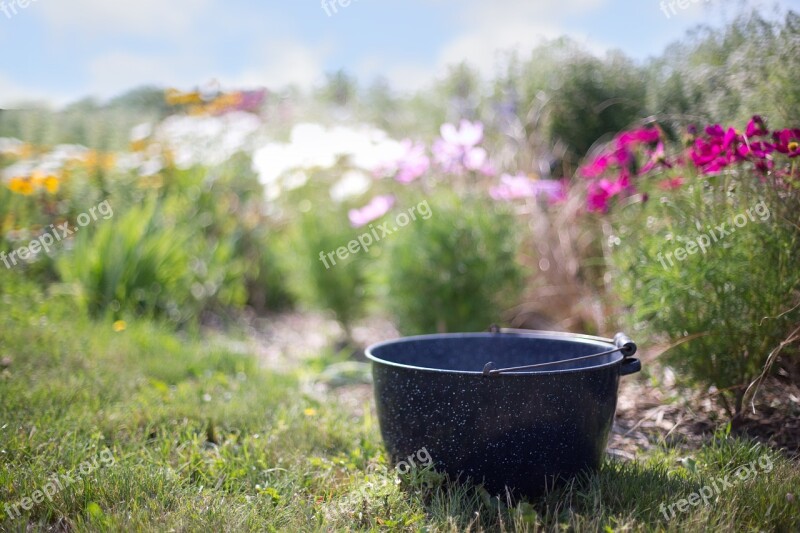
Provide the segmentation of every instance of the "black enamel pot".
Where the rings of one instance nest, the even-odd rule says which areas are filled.
[[[490,333],[445,334],[411,337],[375,344],[365,351],[373,363],[374,390],[382,437],[394,463],[416,455],[424,448],[439,471],[447,473],[450,478],[480,482],[493,495],[506,495],[506,488],[515,496],[537,496],[545,488],[583,472],[595,470],[601,465],[614,416],[620,376],[640,371],[640,361],[632,358],[637,346],[621,333],[614,340],[582,335],[516,330],[502,330]]]

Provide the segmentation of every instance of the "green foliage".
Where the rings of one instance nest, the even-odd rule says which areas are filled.
[[[96,315],[108,309],[145,314],[163,314],[178,319],[189,300],[190,290],[187,275],[189,271],[189,258],[185,248],[191,237],[187,232],[173,224],[168,233],[161,225],[166,223],[154,200],[146,205],[132,208],[126,213],[117,215],[116,219],[100,226],[93,232],[85,231],[76,237],[71,254],[61,259],[58,265],[62,281],[75,285],[78,292],[78,299],[89,312]]]
[[[800,195],[795,191],[780,190],[780,184],[759,182],[755,176],[743,172],[696,179],[683,189],[667,193],[652,190],[649,202],[629,204],[620,214],[611,257],[614,288],[631,311],[630,321],[651,335],[683,342],[666,353],[668,361],[685,371],[687,377],[735,392],[736,402],[732,410],[740,411],[743,388],[762,368],[770,351],[784,339],[800,315],[795,309],[800,289],[800,270],[796,267],[800,253]],[[695,250],[681,261],[675,257],[677,248]],[[722,224],[734,232],[724,238],[717,227]],[[697,244],[703,235],[709,242],[703,251]]]
[[[521,285],[521,270],[516,261],[517,245],[517,227],[513,218],[486,201],[470,198],[459,200],[444,196],[430,198],[431,217],[427,220],[420,220],[394,234],[382,268],[386,270],[388,306],[403,333],[409,334],[485,330],[489,325],[500,321],[508,303],[513,301]]]
[[[628,59],[621,54],[611,55],[604,60],[599,60],[589,54],[576,54],[564,60],[555,74],[547,95],[550,102],[546,108],[549,136],[552,143],[563,142],[570,146],[573,157],[587,152],[597,139],[620,131],[628,127],[643,116],[645,106],[646,82],[640,70]]]
[[[681,122],[728,122],[743,123],[754,114],[761,114],[782,122],[795,124],[800,122],[800,89],[796,81],[800,78],[800,14],[789,11],[783,21],[769,21],[754,10],[739,15],[731,23],[720,29],[702,27],[689,34],[684,40],[669,47],[662,56],[652,61],[648,67],[649,107],[651,112]]]
[[[362,316],[367,300],[367,284],[370,255],[363,252],[351,255],[343,260],[336,255],[337,250],[345,247],[362,232],[350,227],[345,207],[333,205],[325,196],[326,192],[324,187],[317,190],[312,186],[303,189],[308,195],[303,206],[304,212],[299,213],[287,229],[286,236],[282,243],[291,280],[292,292],[306,305],[331,311],[344,328],[348,337],[354,320]],[[320,257],[321,253],[325,254],[325,262]],[[326,254],[333,253],[332,259]]]

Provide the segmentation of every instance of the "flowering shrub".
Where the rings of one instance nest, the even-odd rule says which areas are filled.
[[[701,129],[689,127],[683,146],[673,149],[658,127],[623,132],[578,171],[586,181],[586,209],[591,212],[605,214],[609,222],[607,248],[613,293],[619,294],[624,305],[631,310],[630,320],[637,329],[676,341],[685,340],[667,353],[669,360],[690,373],[695,379],[734,393],[730,412],[740,412],[744,387],[765,363],[769,351],[788,335],[791,323],[799,318],[795,308],[800,298],[800,271],[795,263],[800,255],[800,176],[798,166],[798,129],[769,130],[761,117],[753,117],[743,131],[714,124]]]
[[[640,189],[647,190],[644,179],[652,175],[662,175],[657,170],[675,170],[707,176],[715,175],[727,169],[753,171],[762,180],[774,179],[781,186],[789,185],[797,187],[800,183],[800,169],[795,159],[800,153],[800,128],[769,131],[762,117],[754,115],[742,134],[732,127],[724,128],[718,124],[708,126],[700,131],[694,126],[689,127],[687,137],[688,148],[668,156],[662,131],[655,127],[623,132],[615,137],[614,141],[579,170],[580,175],[590,180],[588,187],[587,208],[594,212],[608,212],[612,198],[630,196]],[[683,174],[674,173],[656,184],[662,189],[676,189],[685,183]],[[644,178],[635,184],[635,178]]]

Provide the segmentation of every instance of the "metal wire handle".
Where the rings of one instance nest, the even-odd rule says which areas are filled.
[[[494,369],[494,362],[488,362],[483,369],[483,375],[487,376],[496,375],[507,372],[532,369],[585,360],[606,355],[617,352],[621,352],[624,358],[628,358],[634,355],[637,350],[637,346],[626,334],[619,332],[614,337],[613,341],[617,348],[602,352],[574,358],[535,364],[501,369]],[[514,330],[502,329],[494,325],[489,328],[492,333],[515,332],[526,332],[526,330]]]

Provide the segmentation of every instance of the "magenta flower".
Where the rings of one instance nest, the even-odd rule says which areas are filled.
[[[589,187],[587,198],[587,204],[589,212],[597,212],[604,213],[608,212],[610,196],[606,188],[602,187],[599,183],[592,183]]]
[[[581,167],[579,171],[582,176],[586,178],[598,178],[607,170],[611,162],[611,155],[602,155],[597,157],[588,165]]]
[[[792,158],[797,157],[800,153],[800,129],[785,129],[783,130],[773,132],[773,138],[775,142],[775,150]]]
[[[501,181],[500,185],[490,188],[489,194],[495,201],[510,201],[525,198],[535,198],[541,196],[545,196],[552,203],[563,200],[566,194],[566,192],[563,182],[552,180],[534,180],[521,173],[514,176],[507,174],[503,174],[500,179]]]
[[[769,133],[767,129],[764,121],[762,117],[758,115],[754,115],[747,125],[745,135],[749,138],[760,136],[765,136]]]
[[[646,174],[655,168],[660,165],[668,168],[672,168],[672,165],[666,159],[665,145],[664,145],[663,141],[658,141],[656,147],[650,155],[649,160],[639,172],[639,176]]]
[[[705,174],[717,172],[729,165],[732,161],[731,155],[725,152],[724,146],[726,134],[723,132],[719,136],[715,130],[714,134],[707,139],[701,138],[697,138],[690,152],[690,155],[695,165]]]
[[[613,181],[606,179],[602,179],[597,182],[592,183],[589,187],[587,200],[589,211],[596,212],[608,212],[609,202],[614,196],[618,195],[624,191],[631,189],[630,179],[628,173],[624,171],[617,180]]]
[[[361,227],[383,216],[392,208],[395,203],[395,196],[387,195],[377,196],[370,201],[370,203],[360,209],[353,209],[349,211],[348,216],[352,226],[356,228]]]
[[[661,138],[659,130],[655,128],[640,128],[642,129],[633,130],[624,132],[617,136],[616,140],[618,148],[622,148],[626,149],[637,146],[639,144],[656,144]]]
[[[405,152],[397,162],[398,172],[395,178],[398,182],[405,183],[409,183],[414,181],[426,173],[430,167],[430,160],[426,153],[425,145],[421,143],[415,143],[407,138],[402,143]]]

